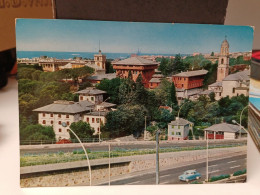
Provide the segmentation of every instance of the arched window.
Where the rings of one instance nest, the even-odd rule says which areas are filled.
[[[222,57],[221,62],[222,65],[224,63],[224,59]]]

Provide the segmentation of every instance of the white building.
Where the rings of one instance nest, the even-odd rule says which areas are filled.
[[[103,102],[103,94],[107,92],[93,88],[87,88],[79,92],[80,96],[79,97],[79,102],[68,101],[62,100],[54,101],[54,103],[38,108],[32,111],[38,112],[38,123],[45,126],[52,126],[54,130],[56,136],[56,140],[66,139],[70,139],[69,128],[71,123],[81,121],[79,120],[89,123],[91,127],[95,130],[94,134],[98,134],[100,130],[100,127],[106,123],[106,117],[105,119],[106,114],[116,106],[116,104],[109,103],[107,102]]]
[[[193,131],[193,123],[189,121],[182,118],[179,118],[177,116],[175,121],[170,121],[172,122],[168,124],[168,140],[184,140],[188,139],[189,132],[190,130]]]
[[[60,100],[58,101],[54,101],[54,103],[38,108],[32,111],[38,112],[38,123],[44,126],[52,126],[56,136],[56,140],[65,139],[63,138],[68,139],[70,138],[69,131],[69,127],[73,122],[77,122],[81,120],[83,115],[88,112],[93,108],[94,104],[88,101],[85,101],[77,102]]]
[[[239,137],[240,133],[240,127],[239,125],[235,125],[226,123],[221,123],[219,124],[215,124],[205,129],[204,130],[204,137],[206,140],[207,136],[207,132],[208,134],[208,139],[235,139]],[[241,134],[242,136],[246,135],[246,133],[243,129],[243,126],[241,129]]]
[[[230,97],[242,95],[248,96],[249,94],[249,86],[250,76],[250,72],[249,70],[246,70],[239,72],[232,74],[231,74],[226,77],[221,81],[220,82],[216,82],[208,86],[208,90],[209,90],[215,93],[215,99],[218,100],[222,98],[222,97],[226,97],[228,96]]]
[[[99,103],[103,102],[103,94],[107,93],[106,92],[95,88],[93,87],[89,87],[85,89],[77,92],[75,93],[79,94],[79,101],[84,101],[86,100],[91,102],[95,104],[99,104]]]

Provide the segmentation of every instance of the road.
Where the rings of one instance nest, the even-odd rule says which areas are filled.
[[[246,168],[246,155],[244,154],[217,160],[213,160],[209,162],[209,178],[223,174],[231,174],[235,172],[235,171],[242,170]],[[182,174],[184,171],[192,169],[196,169],[203,176],[197,181],[204,181],[206,178],[206,163],[204,162],[199,162],[201,163],[197,163],[180,167],[170,169],[162,170],[160,172],[160,184],[187,184],[187,182],[183,182],[178,180],[178,176]],[[155,171],[151,172],[143,173],[142,174],[134,176],[124,176],[124,178],[119,179],[111,181],[110,185],[148,185],[155,184]],[[103,183],[105,184],[100,184],[103,185],[108,185],[108,183]]]
[[[66,144],[62,145],[54,144],[52,145],[42,145],[34,146],[36,145],[28,146],[20,146],[20,153],[21,155],[26,154],[35,154],[50,153],[67,152],[71,152],[78,149],[82,149],[80,145],[78,144]],[[111,150],[116,149],[127,149],[125,150],[134,149],[154,149],[155,147],[155,141],[137,141],[133,142],[111,142]],[[186,140],[182,141],[161,141],[160,144],[160,148],[175,147],[191,147],[200,146],[205,147],[206,145],[206,141],[204,140],[198,140],[194,141],[190,140]],[[92,151],[108,151],[108,142],[102,142],[101,144],[97,143],[90,143],[84,144],[86,148]],[[246,144],[246,139],[241,139],[243,140],[210,140],[209,145],[209,146],[216,145],[228,145],[237,144],[239,143]]]

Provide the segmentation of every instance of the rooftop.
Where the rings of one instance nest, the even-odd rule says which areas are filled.
[[[168,124],[171,125],[178,125],[183,126],[189,124],[193,124],[193,123],[185,119],[181,118],[178,119],[177,116],[175,121],[170,121],[172,122]]]
[[[222,123],[218,124],[215,124],[203,130],[208,131],[213,131],[217,132],[221,131],[226,132],[235,133],[240,131],[240,127],[239,125],[235,125],[226,123]],[[246,133],[243,129],[242,127],[241,131],[242,133]]]
[[[197,71],[192,71],[182,72],[175,75],[172,76],[187,77],[191,77],[196,76],[205,75],[209,72],[206,70],[195,70]]]
[[[216,82],[208,86],[211,87],[221,87],[222,86],[222,82],[220,81],[218,82]]]
[[[250,80],[250,72],[249,70],[246,70],[232,74],[229,75],[222,80],[225,81],[237,81],[242,80],[240,81],[246,80]]]
[[[134,56],[136,57],[131,57],[123,60],[117,61],[119,62],[114,62],[113,65],[158,65],[158,63],[156,62],[154,62],[150,60],[148,60],[138,56]]]
[[[153,78],[148,82],[155,83],[160,83],[161,81],[161,79],[159,78]]]
[[[104,108],[116,106],[116,104],[111,103],[107,102],[103,102],[98,105],[99,106],[104,107]]]
[[[98,81],[103,79],[107,79],[112,80],[110,79],[116,78],[116,73],[110,73],[108,74],[102,74],[94,75],[87,78],[90,80],[98,80]]]
[[[75,93],[79,94],[82,94],[95,95],[107,93],[105,91],[97,89],[93,87],[89,87],[83,90],[81,90]]]
[[[91,109],[89,106],[95,105],[94,104],[88,101],[75,102],[62,100],[57,100],[59,101],[54,101],[54,103],[32,110],[38,112],[43,112],[60,113],[68,113],[73,114],[85,112],[91,110]]]

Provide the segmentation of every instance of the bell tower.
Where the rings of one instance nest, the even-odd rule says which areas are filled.
[[[218,61],[217,78],[217,80],[218,82],[223,80],[224,78],[228,76],[229,72],[229,44],[227,40],[226,41],[226,37],[225,35],[225,39],[222,43],[221,46],[220,55]]]
[[[100,41],[99,43],[99,53],[94,55],[94,57],[95,65],[99,66],[101,69],[106,70],[106,65],[105,67],[106,61],[106,55],[103,55],[101,52],[100,45]]]

